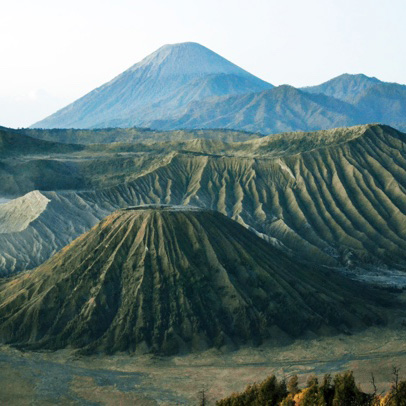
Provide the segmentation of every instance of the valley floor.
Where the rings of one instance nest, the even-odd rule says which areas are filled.
[[[79,357],[69,351],[45,352],[21,352],[7,346],[0,347],[0,404],[13,405],[163,405],[197,405],[200,391],[204,390],[211,404],[235,391],[241,391],[250,383],[261,381],[270,374],[275,374],[280,378],[298,374],[300,383],[304,384],[309,374],[320,375],[348,370],[353,370],[364,391],[372,391],[370,380],[373,372],[379,390],[386,390],[390,387],[392,366],[399,366],[402,380],[406,377],[406,328],[394,330],[374,328],[360,334],[298,341],[284,347],[272,348],[243,349],[225,354],[213,350],[200,354],[164,358],[153,356],[130,356],[126,355]]]

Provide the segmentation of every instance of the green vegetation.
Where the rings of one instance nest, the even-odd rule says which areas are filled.
[[[366,393],[357,385],[352,371],[348,371],[341,374],[335,375],[333,379],[330,374],[325,375],[320,383],[316,376],[309,377],[306,387],[300,389],[297,383],[299,378],[295,375],[290,378],[287,383],[283,380],[279,381],[274,375],[268,378],[261,383],[248,386],[244,392],[233,394],[229,397],[216,402],[217,406],[406,406],[406,381],[399,381],[399,369],[394,367],[394,378],[393,383],[390,389],[386,394],[382,393],[378,393],[373,376],[371,382],[374,388],[374,393]]]

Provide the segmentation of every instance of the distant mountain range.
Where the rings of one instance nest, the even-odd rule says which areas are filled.
[[[370,123],[380,123],[392,125],[402,130],[406,130],[406,86],[394,83],[388,83],[360,74],[354,75],[344,74],[320,85],[298,89],[285,85],[276,87],[256,77],[203,46],[195,43],[182,43],[162,47],[112,80],[50,116],[32,125],[32,128],[81,128],[86,129],[119,127],[126,128],[137,126],[161,130],[213,128],[223,128],[256,132],[267,134],[289,131],[307,131]]]

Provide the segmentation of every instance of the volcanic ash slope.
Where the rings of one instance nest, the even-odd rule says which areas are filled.
[[[35,270],[6,281],[0,286],[0,338],[3,343],[9,343],[32,349],[44,348],[55,349],[68,347],[79,348],[86,352],[151,352],[168,354],[215,347],[232,348],[236,345],[256,345],[270,340],[274,343],[309,334],[327,334],[361,328],[382,320],[368,298],[364,288],[362,295],[357,284],[319,270],[299,267],[279,251],[236,222],[215,211],[172,206],[140,206],[113,213]]]

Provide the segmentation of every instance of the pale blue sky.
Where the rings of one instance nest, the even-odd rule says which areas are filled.
[[[0,0],[0,23],[0,125],[15,127],[27,126],[50,114],[112,78],[164,44],[191,41],[198,42],[215,51],[250,72],[275,85],[287,83],[296,86],[317,84],[343,73],[363,73],[387,81],[406,83],[406,0],[400,0],[252,0],[248,1],[228,0],[68,0]]]

